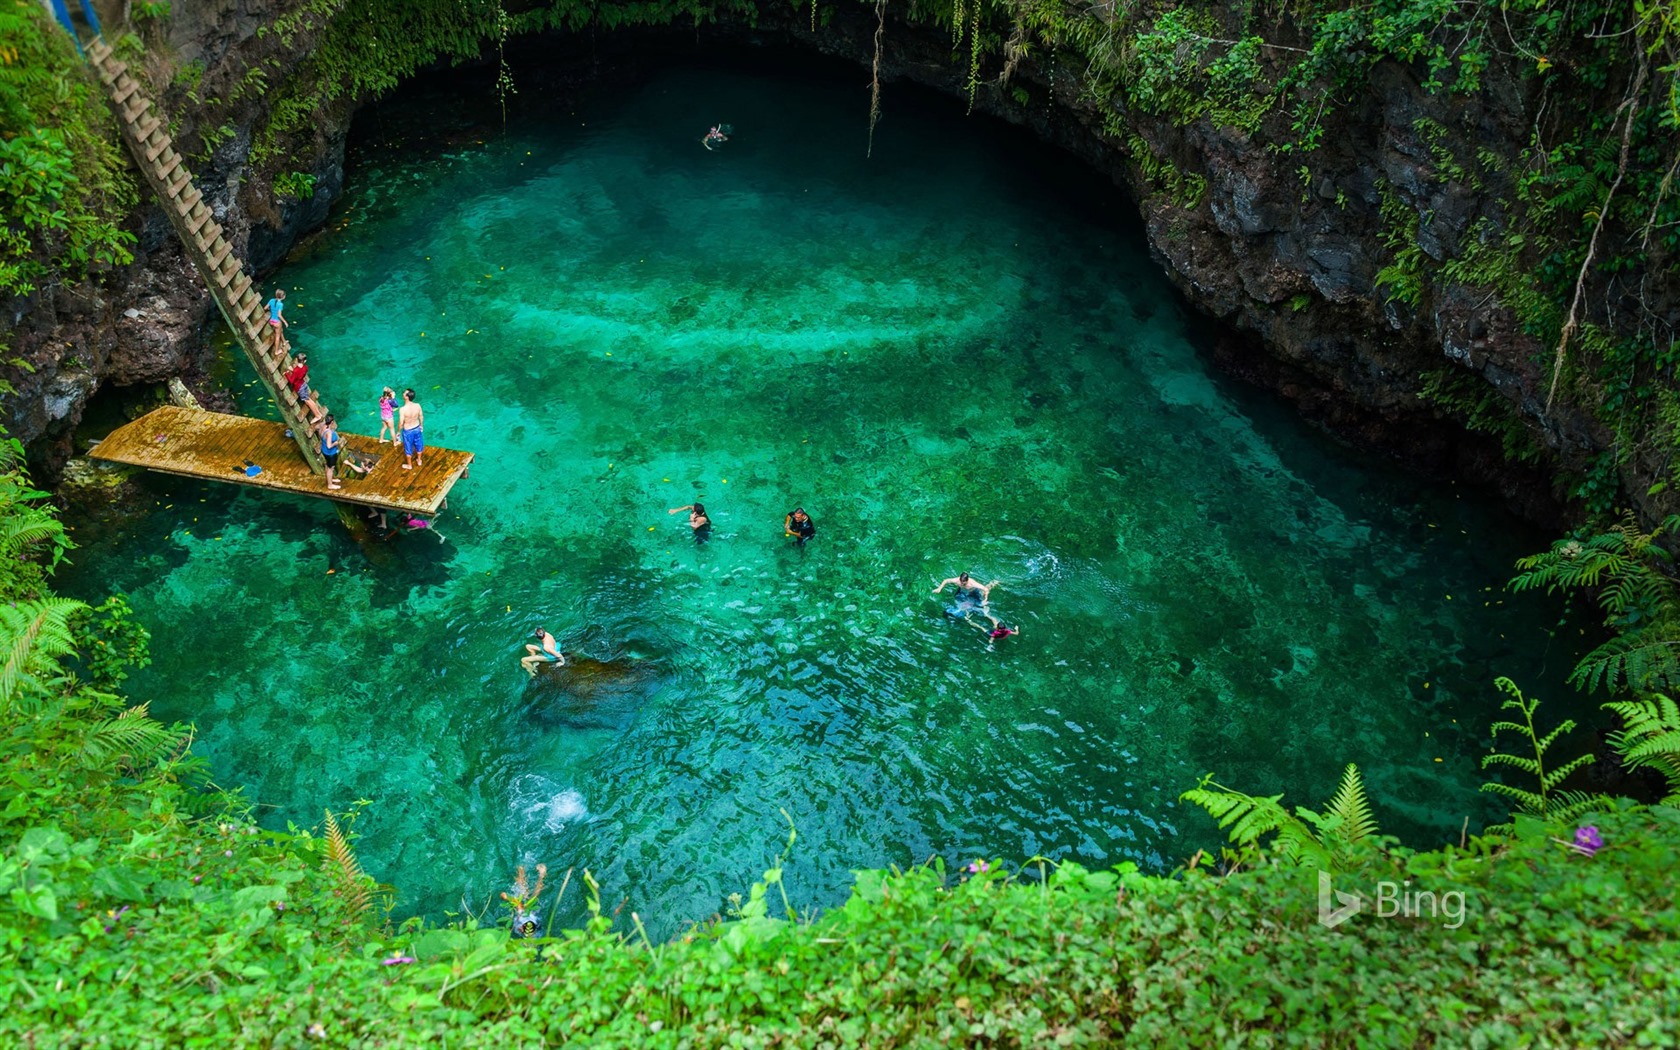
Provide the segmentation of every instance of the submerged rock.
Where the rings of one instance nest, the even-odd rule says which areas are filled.
[[[650,660],[616,657],[605,661],[583,656],[568,656],[565,666],[545,665],[526,688],[527,716],[535,724],[548,728],[622,730],[634,722],[642,707],[665,683],[665,675],[657,664]]]

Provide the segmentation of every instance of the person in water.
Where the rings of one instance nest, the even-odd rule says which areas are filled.
[[[802,507],[797,507],[786,516],[784,522],[785,536],[795,537],[797,546],[803,547],[808,540],[815,536],[815,524]]]
[[[955,615],[966,615],[977,609],[984,612],[988,610],[989,591],[1000,582],[995,580],[988,584],[982,584],[972,578],[965,570],[957,576],[941,581],[932,592],[935,596],[940,594],[946,586],[954,584],[956,588],[956,602],[946,611]],[[979,604],[974,603],[977,594]]]
[[[406,389],[403,394],[404,402],[400,410],[399,419],[401,440],[405,455],[404,469],[411,469],[415,466],[423,465],[423,432],[424,420],[423,411],[412,389]]]
[[[396,396],[392,388],[387,386],[383,388],[378,404],[380,409],[381,425],[379,440],[383,443],[388,432],[393,446],[401,444],[394,418],[394,413],[396,406]]]
[[[535,677],[539,665],[547,663],[557,666],[564,666],[564,657],[553,635],[549,634],[542,626],[535,629],[535,637],[540,641],[536,644],[526,644],[527,655],[521,659],[521,664],[531,677]]]
[[[989,643],[993,643],[1002,638],[1021,634],[1020,627],[1011,627],[1004,624],[996,617],[986,613],[987,619],[992,623],[992,629],[987,631],[983,628],[979,628],[986,633]]]
[[[320,449],[325,465],[325,474],[328,490],[334,490],[343,488],[335,476],[342,444],[336,428],[336,421],[334,415],[328,414],[320,427]]]
[[[728,137],[722,129],[722,125],[714,125],[709,130],[703,140],[705,147],[710,150],[723,143],[728,141]]]
[[[669,509],[668,514],[675,514],[685,510],[689,512],[689,524],[693,535],[697,542],[703,542],[709,534],[712,523],[706,513],[703,504],[697,502],[690,505]]]

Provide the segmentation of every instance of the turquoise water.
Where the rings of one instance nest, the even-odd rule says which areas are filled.
[[[365,145],[331,224],[281,271],[294,338],[347,429],[374,434],[381,385],[418,390],[433,443],[478,453],[433,535],[409,535],[364,549],[349,540],[325,504],[157,478],[153,512],[119,532],[84,529],[71,589],[90,596],[121,587],[154,632],[155,664],[131,683],[159,716],[192,721],[220,784],[242,785],[273,827],[370,799],[359,849],[369,871],[402,887],[405,912],[480,908],[521,863],[588,867],[659,932],[714,913],[776,854],[789,813],[801,836],[788,876],[796,903],[834,904],[858,867],[1035,854],[1162,868],[1219,839],[1210,822],[1175,802],[1207,770],[1232,786],[1317,804],[1349,760],[1365,770],[1387,831],[1431,843],[1501,812],[1477,788],[1497,673],[1540,687],[1568,667],[1569,653],[1549,650],[1540,608],[1504,604],[1511,560],[1540,542],[1491,509],[1336,448],[1269,401],[1210,374],[1186,311],[1152,265],[1122,202],[1017,137],[900,88],[867,163],[860,154],[866,100],[853,83],[676,67],[589,104],[487,133],[436,109],[425,118],[448,133],[417,146]],[[992,646],[972,624],[945,619],[931,583],[964,569],[1000,582],[993,606],[1023,633]],[[568,653],[612,663],[616,678],[528,682],[516,660],[537,623],[556,631]],[[717,522],[711,542],[698,546],[673,508],[701,498]],[[820,531],[807,549],[783,540],[781,518],[796,504],[808,507]],[[737,138],[711,154],[697,138],[722,115]]]

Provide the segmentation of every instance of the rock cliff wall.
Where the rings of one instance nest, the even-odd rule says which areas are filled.
[[[1021,125],[1110,176],[1140,207],[1152,249],[1188,299],[1220,325],[1217,356],[1225,368],[1280,391],[1310,417],[1360,444],[1387,449],[1421,470],[1491,483],[1531,518],[1553,523],[1564,513],[1548,479],[1558,470],[1579,472],[1614,439],[1591,413],[1564,402],[1545,410],[1550,354],[1487,289],[1446,279],[1439,271],[1483,220],[1503,221],[1498,201],[1509,198],[1509,169],[1530,139],[1541,102],[1532,83],[1488,73],[1483,91],[1467,95],[1425,90],[1405,65],[1379,62],[1359,92],[1326,114],[1323,143],[1306,162],[1213,121],[1176,122],[1118,109],[1090,89],[1081,60],[1052,50],[1019,60],[1008,83],[983,83],[974,108]],[[141,239],[134,264],[95,288],[53,292],[13,306],[18,348],[36,369],[20,378],[7,423],[49,470],[63,461],[86,400],[102,386],[154,382],[182,373],[203,390],[212,310],[149,200],[133,220]],[[316,193],[303,203],[276,198],[273,171],[249,164],[250,144],[268,94],[238,95],[235,85],[265,63],[279,79],[308,40],[285,46],[262,32],[284,0],[177,2],[155,73],[165,107],[181,118],[186,142],[214,122],[221,140],[194,174],[256,273],[274,265],[302,233],[320,223],[342,184],[344,142],[353,107],[322,114],[308,146],[285,157],[284,167],[313,173]],[[793,9],[762,11],[752,24],[725,21],[680,34],[628,31],[552,37],[541,50],[607,64],[654,47],[810,47],[867,66],[874,57],[876,22],[869,9],[842,4],[815,33]],[[1419,396],[1426,374],[1446,371],[1491,394],[1547,458],[1527,468],[1506,462],[1497,437],[1473,433]],[[961,95],[967,73],[945,30],[887,19],[881,58],[888,120],[893,82],[908,79]],[[1419,289],[1410,302],[1397,301],[1379,285],[1379,271],[1393,260],[1396,219],[1415,235]],[[1643,494],[1658,467],[1634,462],[1623,468],[1623,492]],[[183,91],[181,69],[201,71],[193,92]],[[1479,156],[1486,162],[1473,173],[1451,158]],[[215,96],[237,100],[214,105],[194,103]]]

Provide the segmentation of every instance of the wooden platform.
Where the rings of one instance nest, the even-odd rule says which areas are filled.
[[[369,437],[340,432],[345,451],[340,460],[341,489],[329,491],[323,478],[312,473],[283,423],[180,407],[162,407],[116,430],[90,450],[91,457],[181,476],[262,488],[387,510],[407,511],[417,515],[435,515],[453,485],[474,461],[472,453],[428,446],[423,453],[424,465],[404,471],[402,449]],[[364,478],[348,467],[350,454],[375,463]],[[263,468],[255,477],[245,474],[247,461]]]

